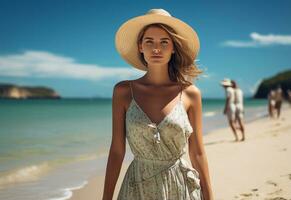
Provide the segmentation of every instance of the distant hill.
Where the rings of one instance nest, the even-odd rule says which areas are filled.
[[[51,88],[43,87],[34,87],[20,86],[12,84],[1,84],[0,82],[0,98],[15,99],[39,99],[43,98],[48,99],[57,99],[61,98],[59,94],[52,89]]]
[[[280,85],[283,91],[283,94],[286,98],[287,94],[287,90],[290,89],[291,91],[291,70],[287,70],[287,71],[282,72],[274,76],[263,80],[260,84],[254,96],[254,98],[267,98],[269,91],[276,88]]]

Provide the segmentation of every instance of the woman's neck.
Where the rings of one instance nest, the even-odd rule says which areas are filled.
[[[151,84],[151,85],[160,86],[171,84],[174,81],[171,81],[168,72],[168,66],[148,66],[148,70],[144,77],[144,81]]]

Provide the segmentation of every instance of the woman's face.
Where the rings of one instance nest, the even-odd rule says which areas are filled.
[[[174,47],[173,42],[168,33],[163,29],[159,27],[149,27],[145,32],[141,42],[139,45],[139,50],[144,56],[145,61],[150,65],[167,65],[171,57],[172,53],[174,53]]]

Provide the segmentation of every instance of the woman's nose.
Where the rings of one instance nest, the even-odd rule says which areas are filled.
[[[155,48],[153,49],[153,53],[159,53],[161,51],[159,49]]]

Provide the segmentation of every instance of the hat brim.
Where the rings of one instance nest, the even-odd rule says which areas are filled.
[[[142,28],[150,24],[156,23],[160,23],[165,24],[173,28],[176,32],[179,35],[186,39],[186,44],[191,52],[191,56],[194,60],[198,53],[200,48],[200,44],[199,39],[196,32],[189,25],[182,21],[178,19],[173,17],[160,15],[156,14],[148,14],[142,16],[136,17],[129,20],[123,24],[121,26],[116,33],[115,38],[115,45],[117,50],[126,62],[140,70],[147,71],[146,67],[141,61],[139,57],[139,52],[138,48],[137,39],[138,35]]]

